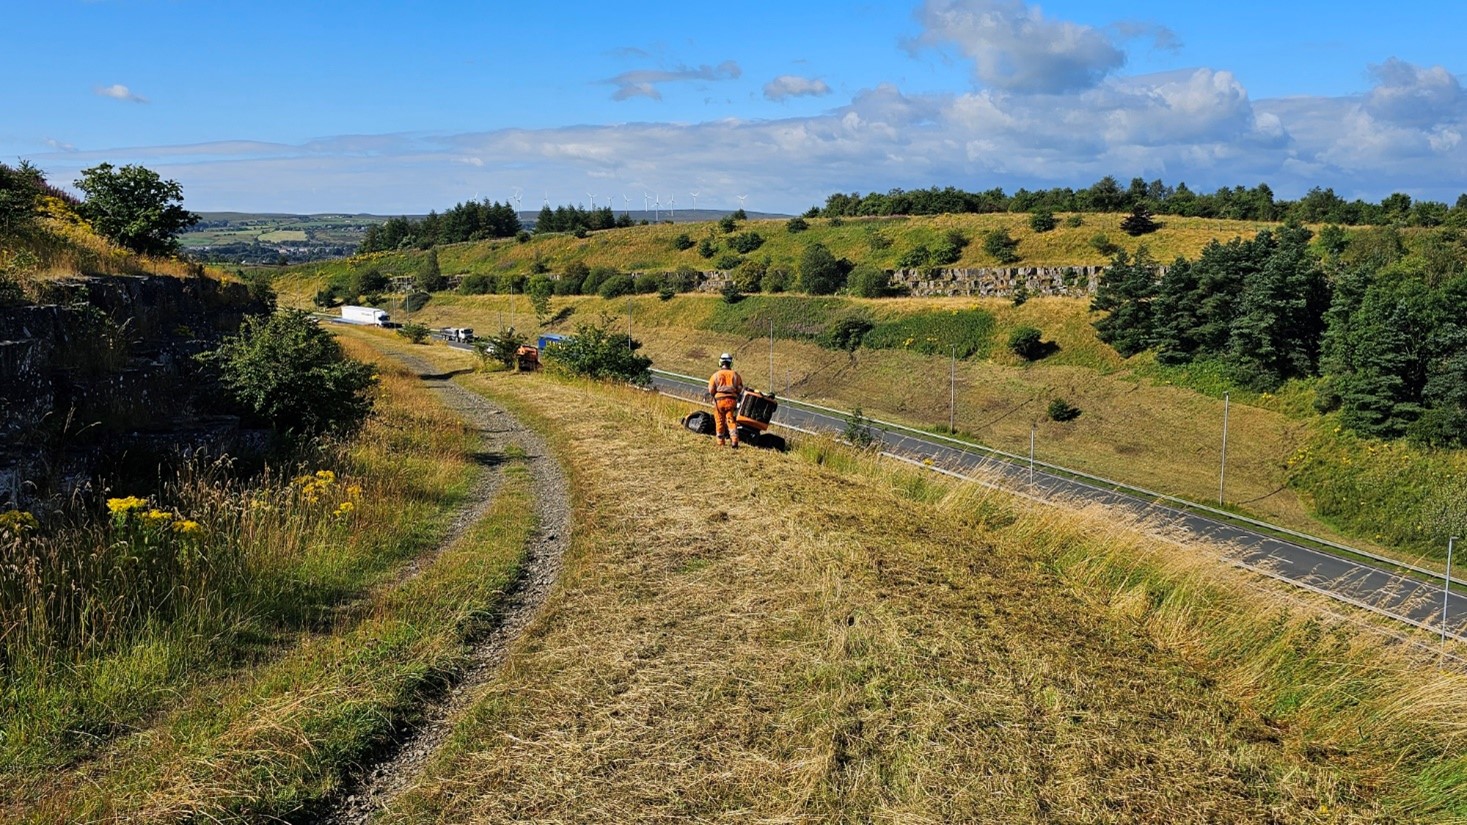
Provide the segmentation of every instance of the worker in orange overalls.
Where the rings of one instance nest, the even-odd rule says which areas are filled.
[[[708,394],[713,397],[715,406],[714,413],[718,446],[723,446],[727,439],[731,439],[731,446],[736,449],[739,445],[736,418],[738,401],[744,389],[742,378],[732,367],[732,355],[724,352],[720,357],[720,368],[711,376],[708,387]]]

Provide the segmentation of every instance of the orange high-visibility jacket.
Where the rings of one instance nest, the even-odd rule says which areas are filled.
[[[716,398],[730,398],[737,399],[741,394],[744,388],[741,376],[735,371],[731,369],[720,369],[711,376],[708,387],[708,392]]]

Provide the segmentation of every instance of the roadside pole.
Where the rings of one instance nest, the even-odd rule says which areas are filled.
[[[1037,421],[1031,420],[1031,434],[1029,448],[1029,485],[1032,489],[1034,482],[1035,447],[1037,428]]]
[[[1452,535],[1449,539],[1445,575],[1444,579],[1442,611],[1440,623],[1441,640],[1440,645],[1440,660],[1444,662],[1446,640],[1447,636],[1448,606],[1450,590],[1454,543],[1458,537]]]
[[[772,396],[775,392],[775,384],[776,380],[774,368],[774,322],[772,318],[770,322],[769,347],[769,380],[768,391]]]
[[[950,364],[950,406],[949,425],[948,430],[949,434],[955,434],[955,378],[956,346],[952,346],[952,358]]]
[[[1229,410],[1230,402],[1229,393],[1224,392],[1224,408],[1220,474],[1218,503],[1219,507],[1224,507],[1225,474],[1226,466]]]

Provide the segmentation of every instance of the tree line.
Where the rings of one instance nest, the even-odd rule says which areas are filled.
[[[1314,188],[1297,200],[1279,200],[1268,185],[1223,187],[1209,194],[1192,191],[1184,182],[1172,187],[1159,179],[1148,182],[1137,176],[1124,189],[1116,178],[1108,175],[1087,188],[1059,187],[1034,191],[1021,188],[1010,196],[1000,187],[972,193],[951,187],[916,190],[893,189],[884,193],[828,195],[824,207],[812,207],[806,217],[841,217],[1016,212],[1128,212],[1140,205],[1152,213],[1186,217],[1350,225],[1467,226],[1467,194],[1460,195],[1453,206],[1430,200],[1417,201],[1403,193],[1391,194],[1377,203],[1342,198],[1330,188]]]
[[[1467,446],[1467,243],[1455,229],[1442,229],[1418,240],[1410,250],[1395,227],[1381,227],[1349,237],[1329,226],[1316,238],[1305,228],[1292,224],[1245,239],[1210,243],[1194,261],[1180,258],[1163,268],[1143,247],[1132,257],[1121,251],[1102,275],[1091,308],[1108,312],[1094,324],[1100,337],[1126,356],[1151,349],[1162,364],[1216,361],[1240,386],[1269,391],[1294,378],[1319,378],[1315,406],[1322,412],[1340,409],[1342,425],[1371,437],[1406,437],[1431,446]]]
[[[364,253],[405,249],[426,249],[436,245],[516,236],[523,229],[517,213],[510,204],[486,201],[464,201],[440,214],[435,211],[420,219],[394,217],[383,223],[369,227],[357,249],[357,253]]]
[[[616,228],[623,228],[635,225],[628,212],[623,212],[621,216],[616,216],[613,210],[609,207],[587,210],[577,206],[557,206],[553,211],[547,203],[537,215],[533,230],[538,234],[554,232],[585,232]]]

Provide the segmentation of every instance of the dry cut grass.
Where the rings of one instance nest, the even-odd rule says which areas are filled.
[[[878,464],[831,443],[808,439],[792,454],[721,451],[675,424],[685,405],[530,375],[475,377],[476,385],[539,420],[570,467],[578,494],[575,539],[558,592],[434,765],[385,821],[1072,822],[1376,822],[1446,820],[1467,810],[1461,789],[1445,780],[1462,774],[1463,679],[1419,671],[1406,657],[1277,595],[1258,595],[1238,573],[1116,523],[1108,514],[1031,508],[1017,500]]]

